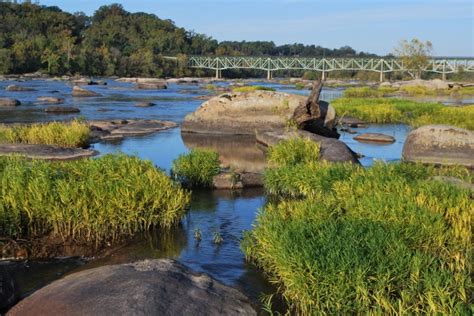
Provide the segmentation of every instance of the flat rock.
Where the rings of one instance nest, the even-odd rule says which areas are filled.
[[[104,266],[71,274],[35,292],[12,308],[7,315],[156,315],[257,315],[247,297],[235,289],[224,285],[205,274],[199,274],[192,271],[175,261],[167,259],[147,260],[130,264],[112,265]]]
[[[136,88],[138,89],[145,90],[158,90],[167,89],[167,85],[166,82],[147,83],[143,83],[139,82],[136,84]]]
[[[0,106],[10,107],[13,106],[17,106],[21,105],[21,102],[19,100],[11,98],[0,98]]]
[[[352,128],[356,128],[363,127],[367,126],[367,122],[364,121],[356,118],[350,117],[343,117],[339,119],[338,123]]]
[[[52,97],[42,96],[44,97],[38,97],[36,100],[39,102],[44,103],[59,104],[64,102],[64,98]]]
[[[151,102],[138,102],[140,103],[136,103],[135,106],[138,107],[151,107],[157,105]]]
[[[23,92],[36,91],[36,89],[31,88],[22,86],[14,85],[8,85],[5,89],[6,91],[19,92]]]
[[[391,136],[379,133],[364,133],[354,137],[354,139],[360,142],[377,143],[391,143],[395,142],[395,138]]]
[[[231,190],[242,189],[244,186],[238,173],[226,172],[221,172],[221,173],[213,177],[213,188],[218,189],[224,189]]]
[[[80,109],[74,107],[66,106],[51,106],[47,108],[46,107],[45,112],[50,113],[79,113],[80,111]]]
[[[175,122],[154,120],[114,120],[110,121],[90,121],[89,124],[91,128],[91,142],[96,142],[102,140],[118,140],[124,137],[133,136],[145,135],[164,130],[176,127],[177,125]]]
[[[402,156],[404,160],[409,161],[441,165],[459,165],[474,169],[474,132],[448,125],[427,125],[416,129],[410,132],[405,142],[403,149]]]
[[[95,155],[97,152],[93,150],[88,149],[76,148],[64,148],[48,145],[19,144],[0,144],[0,155],[4,156],[7,155],[18,155],[33,159],[58,160],[71,160],[88,157]]]
[[[164,81],[163,79],[157,78],[120,78],[116,79],[117,82],[136,83],[163,83]]]
[[[74,86],[72,92],[72,96],[75,97],[94,97],[101,96],[100,94],[86,89],[82,88],[78,86]]]
[[[272,132],[257,133],[256,138],[259,143],[265,146],[272,146],[281,141],[296,138],[304,138],[312,140],[320,145],[320,159],[332,162],[350,162],[355,164],[359,164],[356,153],[355,153],[343,142],[339,140],[322,136],[305,131],[297,130],[299,131],[287,132],[276,131]]]

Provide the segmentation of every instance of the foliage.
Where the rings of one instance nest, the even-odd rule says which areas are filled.
[[[399,89],[388,87],[380,87],[376,89],[375,89],[368,87],[353,87],[351,88],[347,88],[344,92],[344,97],[349,98],[353,97],[351,98],[378,97],[383,97],[387,95],[391,94],[397,91]]]
[[[208,187],[212,186],[213,177],[219,174],[220,170],[220,162],[218,153],[214,151],[206,149],[192,149],[189,153],[181,155],[173,161],[173,164],[171,172],[173,177],[185,185],[191,187],[197,187],[199,186]]]
[[[474,118],[473,114],[474,105],[470,105],[461,107],[450,108],[439,103],[424,103],[407,100],[387,98],[341,98],[333,101],[331,104],[340,115],[356,117],[371,123],[406,123],[414,126],[418,126],[422,124],[435,124],[439,123],[452,125],[463,128],[474,130]]]
[[[82,147],[87,145],[89,140],[90,132],[89,126],[85,123],[78,120],[74,120],[69,123],[57,122],[53,122],[41,124],[4,126],[0,125],[0,143],[12,143],[35,144],[42,144],[59,146],[64,147]]]
[[[415,38],[410,41],[404,40],[400,42],[398,47],[396,47],[394,51],[395,55],[402,59],[403,64],[407,69],[411,69],[409,73],[411,74],[413,78],[421,78],[421,74],[423,70],[427,66],[432,50],[432,43],[428,41],[423,42],[416,38]]]
[[[277,144],[268,148],[268,163],[273,166],[278,167],[289,165],[295,165],[297,164],[313,162],[318,160],[320,151],[319,144],[316,143],[308,139],[295,137],[288,140],[282,141]]]
[[[306,315],[323,314],[469,314],[469,301],[471,297],[472,281],[469,274],[471,263],[471,219],[474,206],[469,189],[461,189],[450,184],[431,180],[432,176],[438,174],[458,175],[472,182],[472,175],[464,168],[444,169],[404,163],[392,164],[378,163],[368,169],[348,164],[331,164],[322,162],[285,166],[266,178],[265,184],[268,191],[304,198],[297,200],[283,200],[268,204],[258,215],[254,230],[246,233],[241,246],[246,256],[264,270],[279,287],[280,291],[288,302],[291,313]]]
[[[234,92],[245,92],[262,91],[275,91],[275,89],[270,87],[255,85],[251,85],[253,86],[246,86],[236,87],[231,90]]]
[[[35,160],[31,161],[16,157],[0,157],[0,236],[12,238],[39,237],[48,234],[67,240],[92,243],[99,245],[158,226],[166,228],[179,221],[184,212],[190,198],[189,194],[168,178],[164,172],[154,167],[151,162],[120,154],[108,155],[95,159],[84,159],[79,161],[58,163]]]
[[[305,83],[301,82],[297,82],[295,85],[295,89],[299,90],[303,90],[306,86]]]

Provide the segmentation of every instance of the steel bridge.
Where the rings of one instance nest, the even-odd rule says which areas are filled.
[[[322,79],[325,79],[327,73],[335,71],[368,71],[380,73],[380,81],[384,80],[384,74],[394,72],[410,72],[412,69],[407,69],[401,59],[393,58],[325,58],[293,57],[261,57],[239,56],[188,56],[188,67],[197,68],[211,69],[216,71],[216,78],[222,78],[221,71],[227,69],[257,69],[267,71],[267,79],[272,79],[272,72],[280,70],[297,70],[318,71],[322,73]],[[428,72],[438,73],[442,75],[443,80],[447,79],[445,75],[462,71],[469,72],[474,72],[474,57],[437,57],[430,59],[423,71]]]

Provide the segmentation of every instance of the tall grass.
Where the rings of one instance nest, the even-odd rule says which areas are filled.
[[[220,162],[218,153],[214,151],[206,149],[192,149],[189,153],[181,155],[176,159],[173,162],[171,173],[173,178],[174,178],[186,186],[191,187],[208,187],[212,186],[214,176],[218,175],[220,171]]]
[[[449,89],[434,89],[423,86],[403,86],[399,88],[391,87],[380,87],[376,88],[366,87],[359,87],[349,88],[344,91],[344,97],[360,98],[375,97],[383,97],[389,95],[397,95],[420,96],[433,96],[440,95],[438,96],[446,95],[457,96],[470,95],[474,94],[474,87],[464,87]]]
[[[275,89],[270,87],[254,85],[252,86],[246,86],[236,87],[231,90],[234,92],[245,92],[262,91],[275,91]]]
[[[366,121],[372,123],[404,123],[416,126],[424,124],[438,124],[438,123],[454,125],[463,128],[474,130],[474,105],[450,108],[438,103],[423,103],[407,100],[383,98],[340,98],[333,101],[331,104],[336,110],[340,116],[352,116]]]
[[[355,98],[376,97],[385,97],[383,96],[389,95],[397,91],[399,89],[388,87],[380,87],[376,89],[368,87],[354,87],[352,88],[347,88],[344,92],[344,97],[350,98],[357,97]]]
[[[88,144],[90,132],[89,126],[84,122],[78,120],[74,120],[68,123],[58,122],[53,122],[40,124],[24,125],[4,126],[0,125],[0,143],[41,144],[52,145],[64,147],[82,147]]]
[[[472,263],[471,222],[474,206],[470,191],[429,179],[436,174],[453,174],[472,181],[472,175],[464,168],[440,169],[412,164],[389,164],[378,163],[368,169],[347,164],[311,163],[284,166],[265,176],[266,191],[301,198],[283,200],[269,204],[259,212],[253,232],[247,232],[241,246],[247,258],[256,263],[279,285],[279,290],[287,300],[293,313],[305,315],[378,314],[428,314],[461,315],[469,314],[472,295],[472,283],[470,272]]]
[[[269,164],[275,167],[279,167],[289,165],[296,165],[296,164],[313,162],[318,160],[320,152],[320,149],[318,144],[308,139],[297,138],[293,138],[288,140],[282,141],[275,145],[270,147],[268,151],[268,160]]]
[[[125,236],[129,236],[154,226],[169,227],[181,218],[189,201],[189,194],[168,178],[164,172],[154,167],[151,162],[119,154],[103,156],[97,159],[85,159],[78,161],[57,163],[34,160],[28,161],[18,157],[0,157],[0,235],[13,238],[38,237],[48,234],[60,237],[64,240],[73,240],[101,245],[105,242],[115,241]]]

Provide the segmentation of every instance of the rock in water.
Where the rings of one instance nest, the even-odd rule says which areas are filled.
[[[78,272],[67,276],[37,291],[12,308],[7,315],[183,315],[257,315],[247,297],[235,289],[224,285],[205,274],[196,274],[175,261],[167,259],[160,260],[147,260],[131,264],[111,265]]]
[[[13,155],[23,156],[27,158],[35,159],[54,160],[71,160],[94,156],[98,153],[93,150],[89,149],[75,148],[65,148],[48,145],[32,144],[0,144],[0,156]]]
[[[435,164],[442,165],[461,165],[470,168],[474,168],[474,133],[468,130],[446,125],[427,125],[414,130],[410,132],[404,145],[402,156],[404,160],[409,161]]]
[[[51,106],[47,108],[46,107],[45,112],[50,113],[79,113],[80,111],[80,109],[74,107],[60,106]]]
[[[100,94],[86,89],[82,88],[78,86],[74,86],[72,92],[72,96],[75,97],[92,97],[101,96]]]
[[[386,143],[386,144],[395,142],[395,138],[391,136],[379,133],[366,133],[355,136],[354,139],[360,142],[377,143]]]
[[[53,97],[38,97],[37,100],[38,102],[45,103],[52,103],[57,104],[65,102],[63,98]]]
[[[18,100],[11,98],[0,98],[0,106],[17,106],[21,105],[21,102]]]
[[[137,82],[136,87],[137,89],[150,90],[158,90],[167,89],[167,86],[166,82],[146,83]]]
[[[36,91],[35,89],[27,87],[20,86],[14,85],[8,85],[5,90],[8,91],[17,92],[21,92]]]

